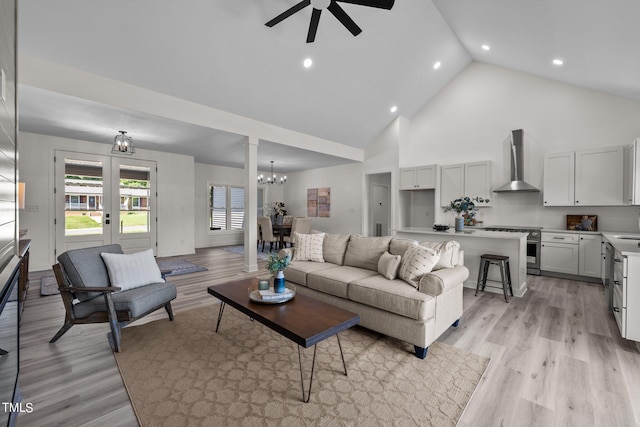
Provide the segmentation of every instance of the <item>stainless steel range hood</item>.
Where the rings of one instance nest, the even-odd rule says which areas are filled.
[[[495,190],[493,192],[539,192],[540,190],[527,183],[524,181],[523,158],[523,129],[512,130],[511,147],[510,145],[511,157],[511,181]]]

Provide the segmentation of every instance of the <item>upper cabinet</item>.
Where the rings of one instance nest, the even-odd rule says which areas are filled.
[[[403,190],[430,189],[436,189],[437,165],[428,165],[426,166],[421,166],[409,168],[404,168],[400,169],[400,189]]]
[[[581,150],[565,153],[557,153],[546,155],[544,159],[544,206],[618,206],[627,204],[624,188],[624,177],[625,167],[623,146]]]
[[[490,200],[492,198],[491,189],[491,161],[476,162],[441,166],[441,186],[440,199],[442,208],[448,206],[451,201],[463,196],[468,196],[472,198],[479,197]],[[477,206],[489,206],[491,202],[479,205]]]

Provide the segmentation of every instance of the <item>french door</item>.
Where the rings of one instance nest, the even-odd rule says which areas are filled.
[[[120,244],[125,252],[135,252],[150,248],[156,251],[156,163],[151,161],[62,151],[56,149],[54,170],[55,178],[55,212],[56,256],[68,250],[114,243]]]

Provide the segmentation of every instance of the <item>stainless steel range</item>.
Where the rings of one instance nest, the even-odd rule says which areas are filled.
[[[517,232],[528,233],[526,249],[527,267],[527,274],[536,275],[540,275],[541,231],[543,227],[515,226],[491,226],[483,228],[483,230],[488,231]]]

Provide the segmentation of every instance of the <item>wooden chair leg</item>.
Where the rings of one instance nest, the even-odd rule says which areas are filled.
[[[171,302],[170,301],[165,304],[165,309],[168,315],[170,321],[173,321],[174,318],[172,310]]]
[[[110,343],[114,352],[120,352],[120,345],[121,331],[114,305],[113,301],[109,293],[105,293],[104,296],[108,311],[109,317],[109,322],[111,330],[110,339]]]
[[[49,343],[53,343],[55,342],[69,330],[73,325],[68,319],[67,320],[66,318],[65,323],[49,342]]]

